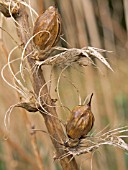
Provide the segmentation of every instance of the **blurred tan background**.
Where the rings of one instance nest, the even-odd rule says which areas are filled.
[[[110,71],[102,64],[99,61],[95,60],[96,66],[90,66],[83,68],[77,65],[68,69],[63,73],[70,79],[66,81],[66,78],[62,77],[59,84],[59,91],[62,104],[72,110],[73,107],[79,104],[77,91],[70,82],[71,80],[79,90],[83,102],[87,95],[93,92],[94,96],[92,103],[92,108],[95,118],[95,124],[93,130],[94,132],[98,132],[108,125],[111,128],[128,125],[128,63],[128,0],[44,0],[39,0],[35,1],[27,1],[39,14],[50,6],[55,5],[58,9],[62,19],[62,37],[71,45],[67,45],[63,40],[60,40],[59,45],[66,47],[74,47],[81,48],[85,46],[92,46],[108,50],[114,52],[103,54],[111,64],[114,72]],[[0,170],[20,170],[27,169],[36,170],[38,166],[34,156],[32,144],[31,145],[30,124],[34,125],[38,128],[46,130],[43,120],[39,113],[27,113],[22,109],[16,108],[12,111],[10,119],[11,123],[10,128],[10,132],[8,140],[3,139],[6,132],[4,124],[4,116],[9,106],[13,105],[19,101],[19,97],[16,92],[3,81],[1,76],[0,78],[0,156]],[[82,170],[86,169],[91,170],[91,163],[92,165],[92,169],[97,170],[128,170],[128,154],[121,150],[110,146],[106,146],[101,148],[93,154],[82,155],[77,158],[80,169]],[[57,163],[52,159],[54,154],[54,149],[50,141],[49,136],[40,132],[37,135],[37,144],[39,148],[43,163],[46,170],[59,170],[61,169]],[[7,57],[12,48],[16,45],[14,41],[6,32],[0,30],[0,39],[1,37],[0,46],[0,70],[7,62]],[[10,18],[4,18],[1,14],[0,19],[0,24],[8,33],[12,35],[15,40],[19,42],[14,24]],[[69,113],[65,110],[58,108],[58,114],[65,121]],[[12,77],[7,68],[5,71],[5,76],[8,81],[12,82]],[[52,87],[52,95],[56,97],[55,87],[57,82],[53,82]],[[18,57],[21,51],[16,50],[11,57],[13,59]],[[61,70],[56,68],[52,76],[57,77]],[[19,62],[14,62],[13,67],[14,71],[18,70]],[[46,67],[44,71],[47,79],[48,77],[50,68]],[[33,15],[33,19],[35,20],[37,16]],[[31,25],[31,31],[33,29]]]

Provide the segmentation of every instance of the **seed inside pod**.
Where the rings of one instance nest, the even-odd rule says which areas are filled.
[[[47,51],[51,49],[51,47],[55,46],[59,39],[59,37],[61,30],[61,25],[60,16],[56,8],[52,6],[50,6],[43,14],[38,17],[35,23],[33,34],[34,36],[33,41],[37,47],[39,47],[40,50],[44,50]]]

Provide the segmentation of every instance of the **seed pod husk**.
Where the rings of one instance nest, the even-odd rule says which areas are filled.
[[[43,14],[38,17],[35,23],[33,34],[33,37],[34,35],[33,41],[37,47],[41,50],[47,51],[51,49],[51,47],[55,46],[59,39],[60,34],[61,30],[61,25],[60,16],[56,8],[52,6],[50,6]]]
[[[80,105],[75,107],[72,111],[67,122],[66,127],[66,132],[69,138],[73,139],[77,140],[75,139],[80,139],[84,137],[89,133],[93,126],[94,122],[94,116],[91,110],[91,101],[93,94],[92,92],[92,96],[91,94],[90,100],[87,105]]]

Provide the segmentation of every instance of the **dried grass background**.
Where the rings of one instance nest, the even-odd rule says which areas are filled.
[[[85,46],[92,46],[105,49],[113,52],[106,56],[114,71],[113,73],[96,60],[97,67],[93,66],[83,68],[76,66],[73,68],[69,68],[65,73],[79,90],[83,101],[88,94],[93,92],[94,96],[92,104],[92,110],[96,119],[93,131],[97,132],[101,130],[107,125],[111,128],[122,126],[128,124],[128,75],[128,55],[127,57],[128,49],[128,4],[127,0],[79,0],[38,0],[36,1],[30,1],[33,8],[39,13],[40,13],[46,9],[51,5],[56,5],[62,17],[62,25],[63,33],[62,37],[70,44],[68,47],[74,47],[81,48]],[[37,113],[27,113],[22,109],[14,109],[11,115],[11,123],[9,139],[7,140],[2,140],[5,133],[4,118],[5,113],[9,106],[15,104],[19,99],[17,93],[4,82],[0,76],[0,157],[0,170],[16,170],[31,169],[35,170],[38,169],[37,163],[35,159],[33,148],[31,142],[30,127],[30,123],[41,129],[46,129],[43,123],[43,118]],[[81,170],[86,169],[93,169],[98,170],[102,169],[107,170],[128,170],[128,155],[122,150],[109,146],[101,148],[93,154],[80,155],[77,159]],[[59,165],[53,161],[54,150],[49,138],[48,135],[41,133],[37,133],[37,142],[45,169],[56,170],[60,169]],[[78,96],[75,89],[63,76],[60,81],[59,88],[62,104],[71,109],[78,104]],[[6,63],[8,54],[15,44],[14,42],[5,32],[1,31],[0,36],[1,40],[0,44],[0,70]],[[18,41],[13,22],[10,19],[4,18],[1,14],[0,19],[0,25],[12,35],[14,39]],[[65,120],[69,113],[58,107],[58,114]],[[47,66],[44,71],[47,79],[49,75],[49,69]],[[10,82],[12,78],[7,70],[5,74]],[[56,78],[59,74],[60,70],[56,69],[53,74]],[[16,59],[18,55],[18,51],[11,57]],[[61,40],[59,44],[66,46],[67,44]],[[52,95],[56,97],[56,94],[53,87],[52,91]],[[18,70],[17,69],[15,64],[14,70]],[[34,20],[37,18],[33,15]]]

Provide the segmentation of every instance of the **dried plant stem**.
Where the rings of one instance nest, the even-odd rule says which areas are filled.
[[[37,162],[37,163],[39,170],[44,170],[45,168],[43,166],[42,162],[39,151],[37,145],[36,140],[36,136],[35,132],[32,132],[31,135],[31,143],[33,147],[33,149]]]
[[[32,136],[31,134],[31,140],[32,148],[36,158],[37,165],[39,170],[44,170],[42,160],[41,162],[41,158],[37,147],[36,141],[36,137],[34,133]],[[26,126],[28,131],[30,131],[31,125],[31,123],[28,118],[26,110],[22,110],[23,114],[24,112]],[[5,47],[4,48],[4,44],[2,47],[3,53],[4,53],[7,60],[8,62],[8,53]],[[13,72],[13,67],[11,66],[10,66],[12,70]],[[20,97],[18,92],[17,95],[19,97]]]
[[[64,140],[65,137],[61,126],[59,121],[57,119],[53,118],[58,116],[57,115],[55,108],[51,107],[48,107],[46,104],[45,108],[49,113],[53,115],[53,117],[49,116],[50,115],[42,114],[43,111],[40,111],[40,112],[44,118],[49,134],[55,138],[59,141]],[[30,38],[29,31],[30,33],[29,27],[28,16],[25,9],[23,5],[19,4],[19,8],[18,15],[14,15],[15,17],[17,29],[17,32],[20,39],[23,44],[26,44],[27,42]],[[41,88],[45,83],[45,82],[41,68],[40,69],[39,67],[38,72],[31,74],[31,78],[34,91],[36,95],[37,96],[38,96]],[[70,156],[60,160],[61,165],[64,170],[77,170],[78,168],[75,159],[72,159],[72,161],[70,161],[71,157]],[[46,99],[44,99],[44,95],[42,94],[48,94],[48,90],[46,86],[43,88],[41,98],[42,104],[45,100],[48,105],[52,105],[52,102],[50,96],[46,96]],[[54,140],[51,139],[57,152],[57,156],[59,156],[65,153],[65,152],[59,149],[59,143],[58,143]],[[33,46],[31,42],[30,42],[26,49],[26,55],[30,54],[32,52],[34,47]],[[35,61],[29,55],[28,60],[28,62],[30,69],[34,67],[35,63]]]
[[[6,145],[7,143],[10,147],[11,145],[12,150],[14,150],[19,154],[22,159],[32,165],[34,169],[37,169],[37,164],[34,162],[32,157],[25,153],[25,151],[15,142],[10,138],[12,137],[8,138],[8,140],[5,139]],[[0,133],[4,134],[5,136],[5,138],[8,134],[7,135],[5,131],[2,131],[4,130],[0,128]]]

